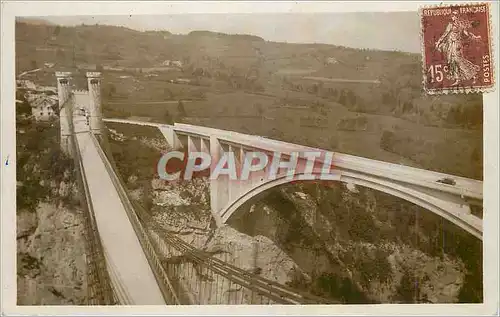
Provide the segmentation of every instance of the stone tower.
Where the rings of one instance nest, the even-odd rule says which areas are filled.
[[[97,135],[102,135],[103,131],[102,130],[102,117],[101,94],[101,86],[100,88],[101,81],[101,72],[87,72],[86,76],[88,80],[89,102],[90,120],[90,128],[93,133]]]
[[[70,156],[72,147],[71,140],[72,127],[71,123],[72,117],[72,105],[70,100],[72,97],[72,90],[70,81],[71,77],[71,72],[56,72],[58,92],[59,113],[60,119],[60,142],[61,150]]]

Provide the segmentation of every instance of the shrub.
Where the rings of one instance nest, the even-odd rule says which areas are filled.
[[[403,275],[399,284],[396,290],[395,300],[406,303],[415,303],[418,294],[418,288],[416,284],[416,278],[413,272],[408,269]]]
[[[376,279],[383,283],[387,282],[392,276],[392,269],[390,264],[387,259],[387,254],[383,251],[377,248],[373,257],[371,257],[368,255],[361,257],[355,265],[356,269],[361,273],[361,282],[364,287],[368,287],[370,282],[375,279]]]
[[[177,108],[178,114],[180,118],[182,118],[186,116],[186,111],[184,107],[184,103],[180,100],[179,100]]]
[[[163,117],[163,122],[167,124],[174,124],[174,120],[172,116],[168,110],[165,110],[165,113]]]
[[[69,171],[69,179],[65,180],[72,183],[73,161],[66,154],[61,151],[59,143],[59,128],[58,124],[31,122],[31,124],[24,126],[26,132],[22,134],[17,133],[17,179],[20,183],[16,191],[17,210],[26,210],[32,212],[36,211],[39,202],[43,201],[48,198],[59,198],[56,191],[52,191],[50,186],[52,181],[58,185],[64,178],[65,174]]]
[[[320,296],[337,299],[341,299],[343,303],[350,304],[366,304],[372,302],[348,277],[342,277],[336,274],[330,273],[324,273],[317,278],[312,290],[312,293]]]
[[[380,147],[385,150],[390,151],[394,142],[394,133],[390,131],[385,130],[382,134],[380,142]]]

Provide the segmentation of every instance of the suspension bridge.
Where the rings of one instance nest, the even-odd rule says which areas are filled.
[[[111,118],[103,119],[100,98],[100,73],[88,73],[88,91],[71,91],[71,73],[57,72],[61,130],[61,148],[74,159],[80,187],[82,206],[86,207],[85,222],[87,250],[89,305],[178,305],[201,304],[327,304],[335,302],[283,285],[237,267],[229,263],[224,255],[207,253],[194,247],[150,221],[141,206],[131,200],[124,184],[104,146],[104,123],[109,122],[157,127],[172,149],[182,149],[187,152],[205,152],[215,158],[229,152],[236,153],[236,158],[240,163],[247,152],[257,150],[265,153],[320,152],[324,150],[223,130],[183,124],[168,125]],[[414,203],[450,221],[476,237],[482,239],[482,219],[470,211],[472,205],[482,205],[482,182],[475,180],[338,153],[331,156],[332,180],[379,190]],[[240,206],[265,190],[291,181],[284,170],[280,169],[275,179],[266,178],[267,169],[251,172],[247,180],[232,180],[225,176],[210,181],[210,200],[212,216],[218,226],[222,226],[241,211]],[[85,108],[90,114],[89,121],[75,109]]]

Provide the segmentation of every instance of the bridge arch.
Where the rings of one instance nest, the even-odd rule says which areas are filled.
[[[461,177],[354,156],[335,152],[334,170],[329,173],[336,173],[333,180],[377,190],[403,199],[426,209],[458,226],[481,240],[483,230],[482,219],[472,214],[470,205],[482,203],[482,182]],[[278,151],[324,151],[322,150],[251,135],[247,135],[234,132],[184,124],[167,125],[119,119],[106,119],[104,121],[152,126],[159,128],[169,144],[175,149],[199,150],[217,153],[227,151],[221,144],[238,149],[243,154],[247,149],[259,149],[270,153]],[[294,179],[287,179],[285,174],[281,174],[272,180],[264,178],[262,174],[257,173],[250,176],[250,180],[232,182],[225,178],[210,181],[211,203],[212,213],[218,226],[225,223],[238,211],[239,207],[257,195],[268,189],[284,184],[296,181],[302,173],[296,173]]]
[[[364,187],[376,190],[405,200],[428,210],[437,215],[446,219],[478,238],[482,240],[482,219],[472,214],[470,207],[457,200],[456,202],[450,202],[450,197],[440,196],[433,194],[423,194],[421,190],[413,189],[406,185],[380,180],[361,173],[353,172],[339,172],[334,179],[330,180]],[[231,218],[243,211],[239,208],[256,196],[272,188],[292,182],[310,182],[309,180],[297,181],[296,177],[291,180],[284,175],[280,175],[274,179],[262,182],[254,186],[241,195],[236,199],[230,202],[221,210],[219,214],[223,223],[225,223]],[[295,174],[298,176],[303,174]]]

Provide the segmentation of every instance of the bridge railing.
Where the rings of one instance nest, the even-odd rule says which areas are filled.
[[[119,177],[115,172],[112,165],[95,136],[91,132],[91,138],[93,141],[110,177],[118,193],[123,204],[128,217],[136,233],[140,243],[145,253],[147,259],[158,283],[166,304],[177,305],[182,304],[177,294],[178,292],[172,283],[169,277],[163,267],[150,241],[149,237],[138,218],[128,196],[128,194]]]
[[[230,264],[227,253],[213,254],[197,249],[163,228],[158,224],[153,222],[150,217],[140,204],[134,203],[135,208],[140,219],[145,223],[145,227],[149,228],[149,234],[159,257],[168,275],[173,277],[172,282],[179,285],[180,289],[184,289],[184,301],[193,304],[201,305],[214,304],[258,304],[262,305],[275,304],[333,304],[337,302],[316,296],[264,278],[253,272],[247,271]]]
[[[350,171],[356,171],[384,177],[396,181],[413,184],[425,187],[439,190],[456,195],[462,195],[476,199],[482,199],[483,194],[482,181],[447,174],[403,165],[335,152],[332,158],[332,163],[335,168]],[[290,152],[297,152],[301,153],[307,151],[319,152],[323,153],[327,150],[277,140],[254,135],[249,135],[237,132],[187,124],[177,123],[171,128],[178,133],[183,133],[200,136],[205,138],[211,135],[216,137],[224,142],[232,143],[247,147],[251,149],[263,149],[271,152],[278,151],[285,153]],[[453,181],[453,184],[447,184],[446,179]],[[162,126],[158,124],[155,126]]]
[[[80,151],[74,128],[70,119],[72,135],[71,136],[71,149],[74,155],[75,168],[78,181],[79,190],[81,194],[80,199],[81,205],[84,210],[83,215],[84,220],[86,257],[87,275],[87,303],[90,305],[113,305],[118,303],[111,284],[111,280],[107,270],[105,258],[96,221],[86,175],[84,170]]]

